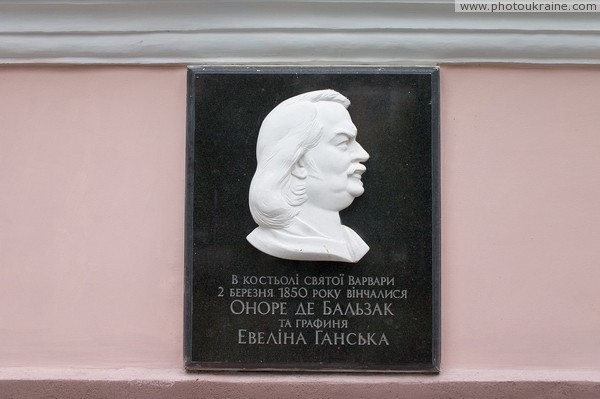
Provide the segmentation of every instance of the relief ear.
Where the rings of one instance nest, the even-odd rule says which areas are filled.
[[[304,157],[303,157],[294,164],[292,168],[291,173],[294,177],[301,179],[305,179],[306,178],[308,174],[305,163]]]

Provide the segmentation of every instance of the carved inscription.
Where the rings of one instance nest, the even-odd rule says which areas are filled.
[[[322,345],[345,346],[390,346],[390,340],[383,326],[374,331],[359,330],[355,325],[358,319],[371,319],[372,323],[359,323],[364,325],[386,326],[385,320],[394,317],[401,309],[403,302],[409,298],[408,289],[404,288],[391,276],[359,276],[340,274],[332,276],[282,276],[242,275],[232,274],[228,284],[218,287],[217,296],[228,302],[228,311],[235,316],[253,316],[252,326],[237,329],[235,345]],[[270,318],[277,315],[277,319]]]

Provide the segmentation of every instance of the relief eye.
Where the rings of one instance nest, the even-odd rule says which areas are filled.
[[[340,143],[336,146],[340,149],[345,150],[348,148],[348,141],[345,141]]]

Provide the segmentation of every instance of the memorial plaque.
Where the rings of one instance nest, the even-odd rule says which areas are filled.
[[[431,372],[439,371],[439,85],[438,68],[375,68],[195,67],[189,69],[186,212],[185,360],[187,370],[231,370]]]

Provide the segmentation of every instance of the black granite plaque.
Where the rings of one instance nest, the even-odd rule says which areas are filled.
[[[439,370],[440,325],[439,316],[439,89],[437,68],[212,68],[194,67],[189,70],[187,157],[186,227],[185,357],[187,370],[266,370],[435,372]],[[355,231],[371,248],[358,262],[286,260],[262,253],[245,239],[257,226],[249,210],[248,191],[257,165],[256,152],[257,138],[261,124],[269,112],[282,101],[302,93],[323,89],[334,89],[352,101],[348,111],[358,131],[357,140],[370,155],[362,180],[365,192],[340,213],[342,223]]]

